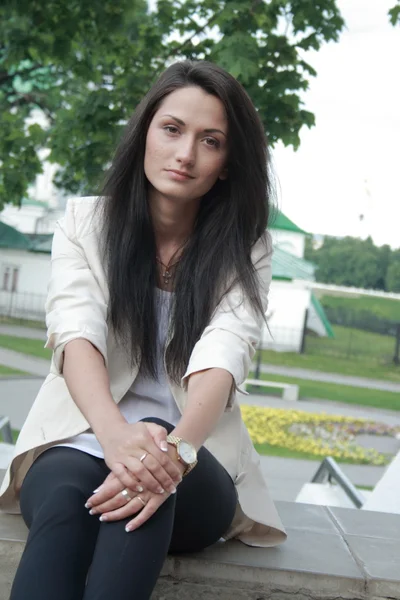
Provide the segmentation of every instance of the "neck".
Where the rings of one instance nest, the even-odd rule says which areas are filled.
[[[193,230],[194,224],[199,208],[200,200],[184,203],[162,196],[151,194],[149,199],[149,203],[155,235],[157,247],[164,246],[172,247],[181,245],[189,238]]]

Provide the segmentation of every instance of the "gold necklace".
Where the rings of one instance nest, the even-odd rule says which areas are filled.
[[[187,242],[187,239],[182,245],[178,247],[171,257],[171,258],[167,266],[161,261],[160,257],[156,255],[156,259],[159,264],[163,267],[164,271],[162,274],[164,285],[168,286],[173,276],[172,269],[178,264],[181,259],[181,255],[174,263],[172,262],[178,252],[184,248]]]
[[[157,255],[156,259],[162,267],[163,267],[164,271],[162,274],[163,281],[166,286],[168,285],[173,275],[172,274],[171,269],[172,269],[179,263],[180,259],[180,257],[175,263],[171,264],[171,260],[166,266]]]

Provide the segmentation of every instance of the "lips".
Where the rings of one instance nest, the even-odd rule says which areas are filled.
[[[192,179],[195,178],[188,173],[183,171],[172,169],[167,169],[167,172],[173,173],[179,176],[184,177],[190,179]]]

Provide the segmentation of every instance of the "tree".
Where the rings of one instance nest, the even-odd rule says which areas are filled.
[[[0,126],[5,133],[0,139],[0,210],[4,201],[18,203],[41,168],[40,149],[49,148],[49,160],[61,165],[56,181],[59,186],[74,193],[95,191],[111,155],[122,126],[154,79],[165,66],[177,58],[209,59],[221,65],[242,82],[253,99],[265,124],[271,143],[282,140],[284,144],[298,148],[300,127],[314,125],[314,116],[302,106],[301,94],[316,71],[304,60],[304,52],[310,49],[318,50],[325,41],[336,41],[344,24],[335,0],[268,0],[159,0],[155,11],[149,12],[146,0],[73,0],[63,3],[53,0],[43,3],[38,0],[10,1],[0,7]],[[35,109],[45,116],[43,122],[27,125],[27,119]]]
[[[400,0],[398,0],[396,5],[393,6],[389,11],[389,18],[392,25],[397,25],[395,24],[400,23]]]
[[[390,264],[388,268],[387,275],[387,290],[393,292],[400,292],[400,250],[396,250],[398,251],[393,252],[391,258]]]
[[[305,258],[317,265],[316,280],[320,282],[371,289],[380,289],[386,291],[400,291],[400,250],[393,251],[388,244],[380,247],[375,246],[371,238],[365,240],[349,237],[342,238],[326,237],[322,246],[317,249],[313,249],[311,240],[306,241]]]

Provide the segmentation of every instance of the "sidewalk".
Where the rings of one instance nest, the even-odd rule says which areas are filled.
[[[50,361],[30,355],[26,355],[15,351],[0,347],[0,364],[12,368],[17,369],[36,376],[45,377],[48,375],[50,366]]]
[[[382,390],[400,393],[400,383],[390,382],[385,381],[339,374],[335,373],[328,373],[320,371],[301,368],[289,367],[276,365],[264,364],[260,366],[262,373],[271,374],[317,381],[346,385],[353,387],[357,387]],[[5,325],[0,325],[0,334],[34,339],[46,340],[46,330],[30,328],[21,326]],[[2,362],[0,358],[0,364],[7,366],[13,366]]]
[[[320,464],[319,460],[314,461],[267,456],[260,456],[262,469],[272,496],[276,500],[294,501],[304,483],[309,482],[312,478]],[[368,418],[394,425],[400,425],[400,414],[393,411],[381,411],[364,407],[320,401],[303,401],[290,403],[277,398],[256,395],[246,396],[239,394],[239,403],[244,404],[276,407],[279,408],[292,409]],[[13,428],[20,430],[23,424],[43,381],[42,377],[20,378],[6,378],[0,379],[0,413],[9,416]],[[383,474],[386,468],[366,465],[356,465],[340,464],[343,470],[354,485],[374,486]]]
[[[314,461],[268,456],[260,456],[262,470],[270,492],[274,500],[294,501],[302,488],[303,484],[310,482],[322,461]],[[340,467],[354,485],[366,486],[370,486],[374,487],[385,471],[385,467],[372,466],[368,465],[352,465],[339,463]]]
[[[266,364],[262,364],[261,367],[261,373],[271,374],[304,379],[344,385],[355,387],[374,389],[393,392],[400,394],[400,383],[389,382],[385,381],[333,373],[328,373],[314,370]]]
[[[264,395],[260,395],[252,394],[247,396],[243,394],[238,394],[239,404],[245,404],[255,406],[298,410],[307,412],[346,416],[357,418],[363,418],[395,426],[400,426],[400,411],[394,411],[372,407],[348,404],[318,399],[301,400],[296,402],[291,402],[285,401],[280,398]]]
[[[28,327],[9,325],[0,324],[0,335],[7,335],[15,337],[19,337],[31,339],[36,339],[45,341],[47,336],[46,335],[46,329],[36,329]]]

